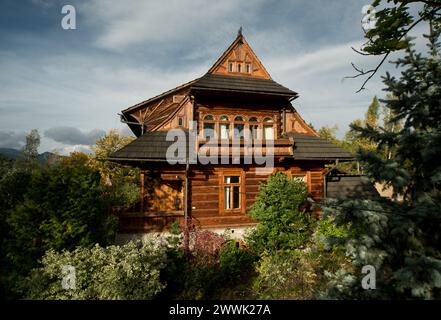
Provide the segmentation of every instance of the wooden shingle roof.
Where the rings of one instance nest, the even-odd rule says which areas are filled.
[[[117,162],[138,161],[167,161],[167,150],[175,141],[167,141],[167,131],[155,131],[146,133],[119,150],[109,156],[108,160]],[[324,161],[333,160],[353,160],[355,156],[326,140],[313,136],[302,134],[288,134],[294,141],[292,157],[296,160],[320,160]],[[279,141],[289,141],[286,138]],[[176,158],[176,160],[186,160]]]
[[[356,159],[354,155],[341,148],[327,140],[319,137],[310,135],[295,133],[287,133],[287,135],[293,138],[294,142],[294,151],[293,156],[295,160],[351,160]]]
[[[167,149],[176,141],[167,141],[167,131],[157,131],[155,132],[147,132],[119,150],[111,154],[108,158],[108,160],[118,162],[143,161],[166,161]],[[181,161],[185,161],[185,158],[181,159],[176,156],[175,160]]]
[[[290,97],[298,97],[297,93],[281,85],[273,80],[249,77],[229,76],[213,74],[208,73],[192,84],[191,88],[197,90],[210,90],[221,91],[244,92],[259,94],[276,95]]]
[[[354,175],[331,175],[327,177],[326,190],[326,198],[345,199],[363,199],[376,200],[381,197],[371,181],[366,176]]]

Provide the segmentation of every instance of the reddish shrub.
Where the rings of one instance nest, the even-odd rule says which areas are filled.
[[[199,261],[206,260],[205,262],[213,262],[217,260],[219,253],[221,249],[226,243],[226,239],[220,235],[210,231],[206,230],[196,230],[191,233],[191,243],[190,248],[193,256]]]

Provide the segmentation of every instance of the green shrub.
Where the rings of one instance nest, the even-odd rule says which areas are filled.
[[[257,260],[258,256],[250,250],[246,248],[241,248],[238,243],[234,241],[230,241],[227,246],[222,249],[219,256],[220,271],[224,280],[228,282],[233,283],[239,280],[246,275],[252,273],[254,268],[254,264]]]
[[[310,238],[312,231],[314,221],[309,212],[300,211],[299,208],[305,201],[307,196],[307,188],[304,182],[289,178],[288,176],[280,172],[278,172],[270,177],[266,183],[260,185],[259,192],[257,199],[248,213],[253,219],[259,222],[247,237],[247,243],[258,253],[262,253],[265,251],[274,251],[286,249],[299,248],[305,245]]]
[[[116,227],[115,217],[108,215],[102,199],[99,173],[87,167],[81,165],[63,166],[59,164],[34,168],[27,184],[27,188],[22,200],[12,206],[9,210],[7,221],[10,228],[10,238],[7,249],[12,264],[17,271],[22,274],[27,274],[31,268],[36,267],[38,259],[49,249],[60,250],[71,250],[78,246],[90,246],[96,243],[106,245],[112,243]]]
[[[343,252],[335,250],[324,251],[319,247],[314,244],[312,246],[302,250],[297,249],[293,250],[281,251],[274,253],[264,253],[256,268],[258,275],[254,282],[254,286],[259,298],[266,299],[314,299],[322,296],[329,288],[332,284],[326,274],[335,273],[343,267],[350,267],[350,262]]]
[[[122,246],[111,246],[104,248],[97,245],[92,248],[78,248],[73,251],[64,251],[60,253],[50,250],[42,257],[42,267],[31,270],[31,274],[22,282],[22,288],[25,298],[34,299],[129,299],[152,299],[165,287],[160,281],[160,271],[165,265],[165,251],[151,243],[138,244],[130,242]],[[76,284],[75,289],[63,289],[61,282],[63,278],[62,270],[65,265],[74,266],[76,271]]]
[[[161,292],[160,297],[166,299],[197,299],[220,299],[227,298],[232,299],[248,297],[247,294],[249,278],[255,274],[254,270],[254,266],[257,256],[248,249],[238,247],[234,241],[226,242],[225,238],[206,230],[193,232],[192,235],[190,252],[186,253],[180,245],[173,246],[169,247],[167,254],[167,264],[161,274],[162,283],[166,283],[166,288]],[[175,241],[167,241],[169,245]]]

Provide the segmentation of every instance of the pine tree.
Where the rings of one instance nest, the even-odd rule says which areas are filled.
[[[386,89],[390,94],[385,101],[390,116],[385,127],[353,126],[360,136],[376,144],[378,150],[359,150],[358,158],[364,165],[365,172],[375,181],[391,186],[396,194],[403,194],[403,200],[399,202],[385,199],[378,201],[357,200],[329,202],[324,214],[333,214],[338,225],[350,223],[352,233],[357,235],[345,240],[347,251],[360,273],[350,274],[343,271],[334,275],[335,289],[329,293],[332,297],[359,298],[377,298],[386,299],[409,298],[440,299],[441,295],[441,89],[441,59],[438,41],[440,30],[431,30],[428,40],[429,51],[426,56],[416,52],[412,45],[407,50],[404,58],[398,59],[394,64],[403,70],[399,78],[387,74],[383,79]],[[373,265],[376,269],[376,290],[364,290],[361,286],[362,273],[361,268],[365,265]],[[389,157],[384,158],[384,152],[394,150]]]

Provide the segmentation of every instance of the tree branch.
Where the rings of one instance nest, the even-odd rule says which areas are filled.
[[[360,88],[355,92],[358,93],[365,89],[366,84],[368,83],[377,72],[387,58],[394,50],[390,49],[384,53],[383,52],[383,57],[375,68],[365,71],[361,68],[357,68],[353,62],[351,62],[352,67],[357,71],[357,75],[343,77],[346,78],[357,78],[366,75],[370,74],[365,80]],[[422,16],[408,27],[401,35],[397,40],[398,41],[402,40],[414,27],[422,21],[426,19],[430,15],[434,15],[438,14],[438,11],[441,10],[441,5],[426,14]],[[351,47],[352,50],[361,55],[365,56],[376,55],[374,54],[366,53]]]

